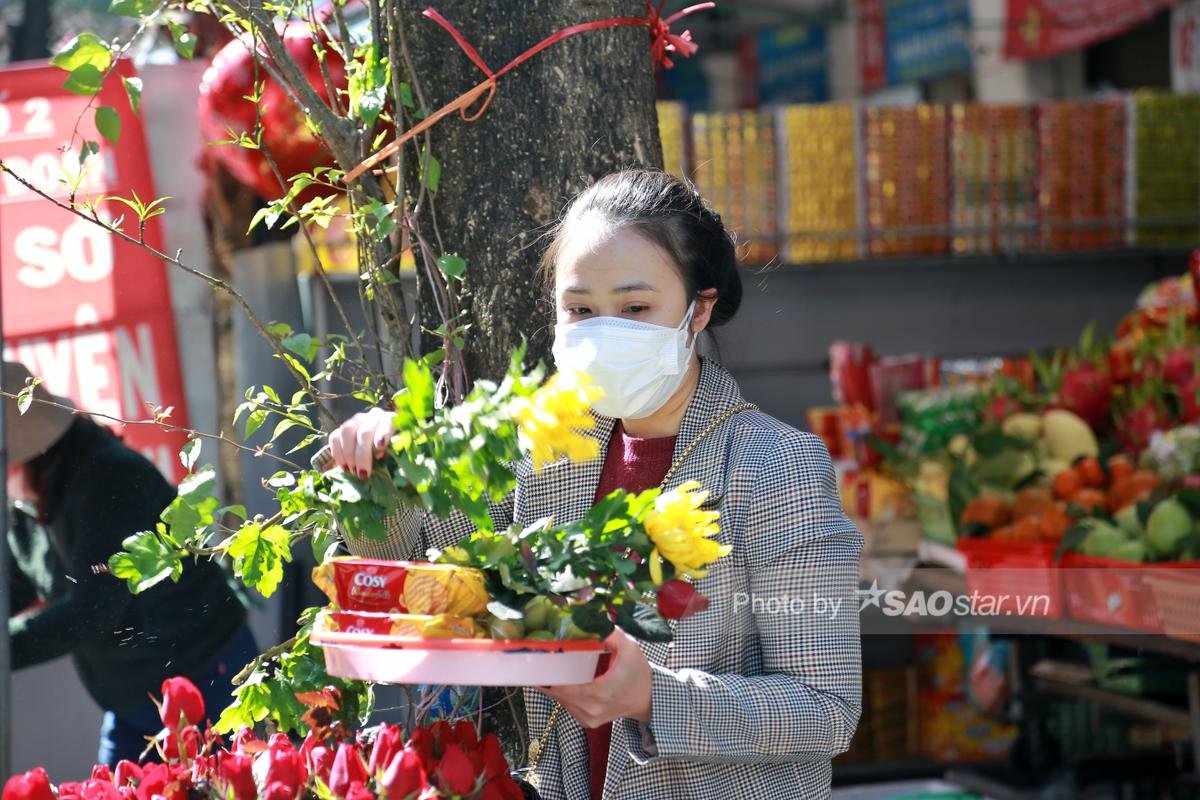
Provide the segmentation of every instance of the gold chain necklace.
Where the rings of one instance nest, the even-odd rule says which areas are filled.
[[[723,423],[735,415],[744,411],[758,410],[758,405],[747,402],[732,407],[716,417],[709,423],[672,463],[660,483],[660,489],[665,489],[668,482],[699,444],[704,439]],[[545,729],[540,737],[531,741],[528,748],[529,770],[536,772],[538,764],[563,709],[560,703],[555,700]]]

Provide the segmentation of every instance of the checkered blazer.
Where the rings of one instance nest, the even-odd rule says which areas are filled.
[[[862,538],[842,510],[829,455],[817,437],[798,431],[758,410],[737,414],[704,439],[677,471],[667,488],[696,479],[710,492],[710,506],[720,510],[720,540],[733,546],[732,554],[716,564],[696,586],[712,600],[708,611],[678,622],[671,644],[641,643],[652,668],[652,719],[648,726],[624,718],[614,722],[604,798],[705,800],[822,798],[831,795],[831,757],[847,749],[861,711],[861,661],[856,587]],[[560,461],[534,474],[527,464],[517,466],[518,487],[506,503],[492,510],[497,525],[526,524],[551,514],[562,523],[580,518],[593,503],[604,457],[582,464]],[[582,727],[563,712],[531,779],[546,800],[589,799],[586,742]],[[734,379],[716,363],[704,359],[697,390],[686,413],[676,443],[677,456],[719,413],[743,401]],[[428,520],[419,541],[402,548],[408,556],[451,544],[473,528],[462,518],[446,521]],[[553,704],[546,696],[530,689],[525,696],[531,736],[544,732]],[[603,418],[595,434],[606,447],[614,422]],[[817,613],[814,603],[825,602],[825,613]]]

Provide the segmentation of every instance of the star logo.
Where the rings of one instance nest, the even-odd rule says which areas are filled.
[[[860,588],[856,590],[860,598],[860,614],[868,605],[872,605],[877,608],[881,608],[880,598],[887,592],[879,588],[877,579],[872,581],[871,587],[866,589]]]

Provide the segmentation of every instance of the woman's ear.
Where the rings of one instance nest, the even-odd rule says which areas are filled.
[[[698,334],[706,329],[711,319],[712,311],[718,298],[717,290],[712,289],[697,293],[691,326],[691,333]]]

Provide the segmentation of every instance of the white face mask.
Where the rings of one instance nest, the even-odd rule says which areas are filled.
[[[594,403],[595,410],[602,415],[622,419],[642,419],[658,411],[682,385],[695,345],[695,337],[689,333],[694,310],[694,301],[678,327],[668,327],[616,317],[595,317],[572,323],[556,325],[553,354],[557,370],[585,372],[604,392],[604,397]]]

